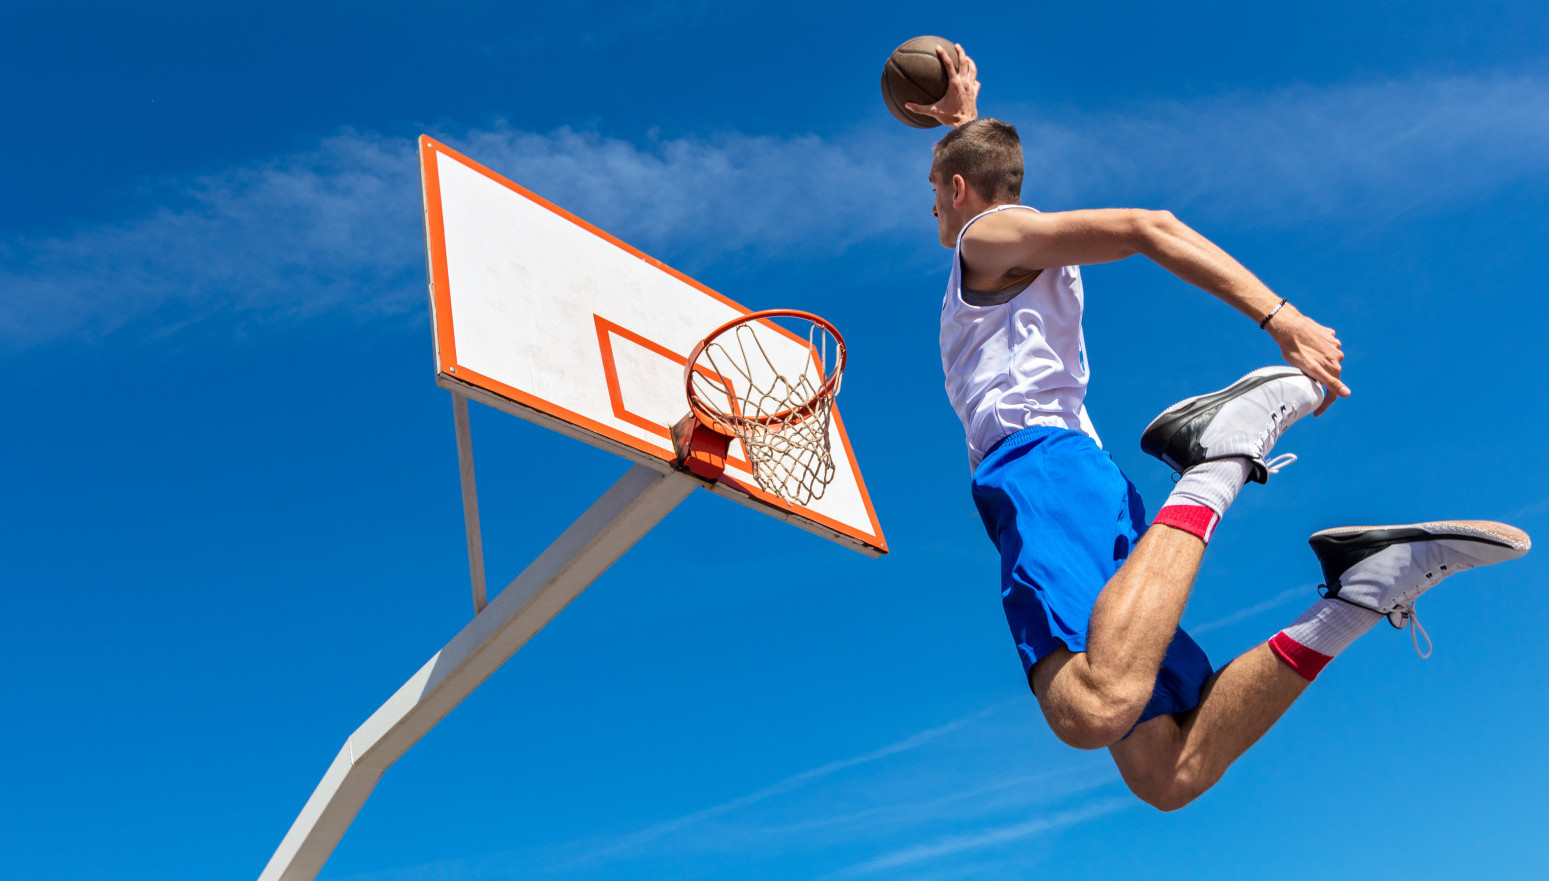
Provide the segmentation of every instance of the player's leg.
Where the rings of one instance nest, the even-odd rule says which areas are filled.
[[[1180,808],[1216,783],[1229,765],[1264,734],[1331,659],[1386,616],[1397,624],[1417,627],[1413,605],[1418,596],[1450,574],[1523,556],[1531,546],[1527,534],[1511,526],[1485,521],[1445,521],[1402,526],[1333,528],[1313,535],[1312,544],[1326,576],[1328,594],[1273,639],[1233,661],[1207,684],[1196,709],[1180,717],[1162,716],[1140,724],[1129,737],[1110,748],[1125,781],[1140,798],[1165,811]]]
[[[1085,652],[1055,651],[1037,663],[1029,680],[1053,732],[1068,744],[1085,750],[1106,747],[1125,735],[1134,725],[1152,696],[1159,668],[1175,634],[1205,548],[1204,540],[1181,530],[1157,526],[1147,530],[1125,562],[1103,588],[1092,610]]]
[[[974,473],[974,498],[988,533],[1001,552],[1002,600],[1007,620],[1032,686],[1058,735],[1074,745],[1097,748],[1110,744],[1129,730],[1147,703],[1181,610],[1203,542],[1185,533],[1159,528],[1146,535],[1145,513],[1137,491],[1103,450],[1087,435],[1064,428],[1031,428],[1011,436],[986,455]],[[1087,684],[1093,677],[1084,675],[1094,607],[1106,590],[1121,601],[1118,613],[1098,613],[1097,621],[1116,616],[1124,622],[1104,644],[1120,649],[1127,643],[1155,653],[1125,660],[1140,673],[1122,681]],[[1137,543],[1147,545],[1141,557],[1160,569],[1184,572],[1181,591],[1109,591],[1109,586]],[[1058,678],[1073,685],[1052,699],[1033,671],[1050,673],[1073,666],[1083,669]],[[1156,575],[1146,564],[1129,568],[1133,579]],[[1134,706],[1112,694],[1122,688]],[[1168,711],[1182,711],[1194,706],[1191,701]],[[1208,662],[1200,651],[1200,662],[1209,676]],[[1052,707],[1070,708],[1062,712],[1049,712]]]
[[[1273,367],[1255,371],[1222,391],[1184,400],[1163,412],[1143,433],[1142,447],[1183,474],[1150,530],[1103,588],[1093,608],[1084,652],[1054,653],[1032,673],[1032,684],[1051,727],[1066,743],[1083,748],[1099,748],[1114,743],[1128,732],[1150,701],[1158,669],[1175,632],[1206,545],[1219,519],[1248,479],[1263,482],[1277,467],[1265,458],[1283,430],[1323,402],[1324,389],[1292,367]]]
[[[1141,799],[1164,812],[1181,808],[1217,783],[1229,765],[1265,733],[1305,689],[1309,683],[1262,644],[1231,662],[1205,686],[1199,705],[1183,716],[1163,715],[1139,724],[1129,736],[1110,747],[1111,754],[1129,788]]]

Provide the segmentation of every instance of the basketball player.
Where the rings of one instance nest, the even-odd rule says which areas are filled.
[[[1132,792],[1160,810],[1180,809],[1216,783],[1229,765],[1274,723],[1331,659],[1385,617],[1396,626],[1416,627],[1414,599],[1452,573],[1521,556],[1530,548],[1527,534],[1501,523],[1458,521],[1323,530],[1312,537],[1328,593],[1282,631],[1217,671],[1178,623],[1214,527],[1247,481],[1265,482],[1288,458],[1269,455],[1281,433],[1307,414],[1319,415],[1351,390],[1341,381],[1342,346],[1336,334],[1272,291],[1229,255],[1165,211],[1101,210],[1042,213],[1019,204],[1024,161],[1014,127],[976,116],[976,66],[959,46],[938,52],[951,77],[948,93],[934,105],[905,105],[954,128],[936,144],[930,177],[940,241],[955,253],[941,318],[941,346],[947,392],[966,429],[975,504],[1002,557],[1003,604],[1029,683],[1054,734],[1075,748],[1107,748]],[[1148,529],[1139,494],[1102,449],[1083,403],[1089,373],[1081,325],[1084,302],[1080,265],[1117,261],[1138,253],[1229,304],[1273,338],[1287,365],[1257,370],[1223,390],[1183,401],[1159,415],[1143,433],[1142,447],[1182,475]]]

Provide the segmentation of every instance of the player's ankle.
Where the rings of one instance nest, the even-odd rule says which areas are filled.
[[[1308,681],[1313,681],[1325,666],[1380,620],[1381,616],[1366,609],[1336,600],[1320,599],[1289,626],[1277,634],[1268,643],[1269,649],[1285,664]]]
[[[1215,514],[1217,519],[1224,514],[1248,479],[1253,463],[1245,457],[1233,456],[1226,458],[1204,462],[1190,469],[1182,475],[1163,506],[1164,510],[1171,506],[1194,506],[1207,508]]]

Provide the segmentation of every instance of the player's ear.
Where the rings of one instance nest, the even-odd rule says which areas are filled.
[[[952,198],[952,203],[953,207],[960,210],[965,207],[969,192],[968,185],[964,177],[960,174],[954,174],[952,180],[953,193]]]

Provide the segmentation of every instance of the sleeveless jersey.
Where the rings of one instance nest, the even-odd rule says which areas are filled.
[[[1003,210],[1037,210],[1026,206],[1003,204],[972,218],[959,235],[941,315],[940,343],[947,395],[964,426],[971,467],[975,469],[988,451],[1003,437],[1032,426],[1056,426],[1083,432],[1101,444],[1083,405],[1089,376],[1081,322],[1084,302],[1079,266],[1045,268],[1032,283],[1005,303],[973,304],[987,299],[970,291],[966,300],[962,283],[961,245],[967,228],[984,216]]]

